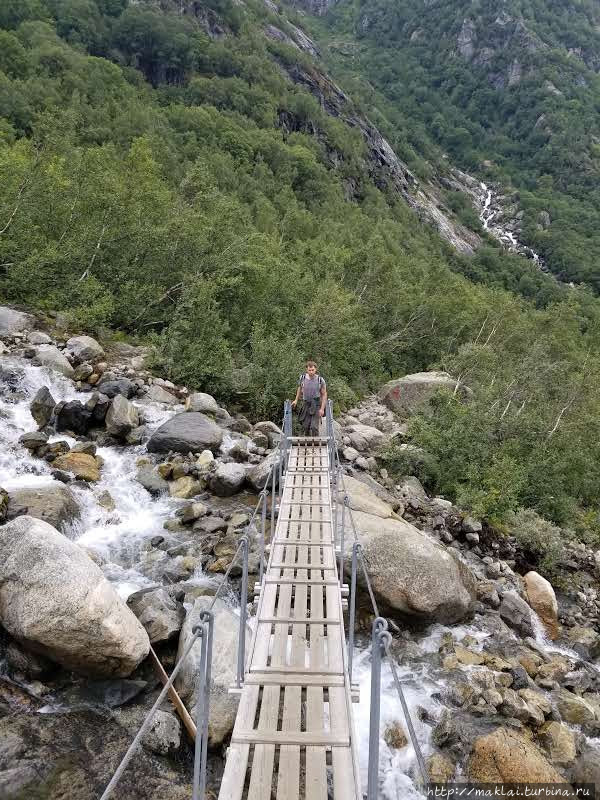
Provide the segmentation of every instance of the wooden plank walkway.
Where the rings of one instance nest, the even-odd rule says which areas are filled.
[[[327,444],[319,439],[296,438],[291,446],[276,529],[258,602],[256,625],[246,667],[246,675],[218,800],[361,800],[358,757],[352,719],[352,698],[347,669],[341,595],[336,562]]]

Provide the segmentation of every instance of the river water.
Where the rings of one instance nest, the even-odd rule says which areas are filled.
[[[153,498],[136,479],[136,461],[145,454],[145,447],[99,447],[96,452],[104,461],[100,481],[88,488],[71,486],[82,513],[65,531],[68,536],[98,556],[105,572],[123,597],[150,583],[141,568],[140,556],[150,538],[164,532],[163,523],[182,502],[167,497]],[[29,406],[39,388],[47,386],[55,400],[85,400],[86,395],[77,391],[73,382],[44,367],[34,367],[25,360],[4,358],[1,363],[0,380],[0,486],[8,490],[54,484],[50,466],[43,460],[33,456],[17,442],[23,433],[36,430],[37,426],[30,413]],[[148,424],[156,427],[175,412],[150,401],[135,402]],[[114,509],[106,509],[101,501],[107,491],[114,504]],[[50,441],[62,440],[74,445],[74,440],[63,434],[50,436]]]

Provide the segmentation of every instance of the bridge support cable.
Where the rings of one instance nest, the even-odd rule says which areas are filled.
[[[228,583],[229,576],[240,555],[242,555],[242,580],[240,604],[240,619],[237,670],[237,683],[239,687],[243,681],[245,668],[245,632],[247,616],[248,560],[249,552],[249,533],[259,511],[261,511],[259,573],[262,581],[265,557],[266,504],[270,483],[271,489],[271,531],[273,531],[275,511],[275,476],[282,473],[282,465],[285,455],[286,440],[285,431],[291,436],[291,405],[288,400],[285,405],[281,439],[278,457],[274,462],[251,517],[246,526],[246,533],[241,539],[238,547],[214,595],[209,608],[200,614],[200,624],[193,629],[190,642],[165,683],[159,696],[151,708],[99,800],[108,800],[112,795],[128,765],[138,749],[154,718],[156,712],[168,694],[173,691],[173,684],[188,656],[196,643],[201,642],[200,670],[197,679],[197,694],[198,700],[196,725],[193,788],[193,800],[204,800],[206,793],[206,777],[208,730],[213,631],[213,608],[223,589]]]
[[[348,652],[347,659],[350,683],[352,682],[356,613],[357,577],[359,562],[375,619],[373,623],[371,642],[371,684],[367,800],[378,800],[380,716],[381,672],[382,661],[387,657],[396,691],[400,701],[409,735],[415,754],[423,788],[425,788],[429,780],[427,767],[416,734],[394,659],[390,651],[392,637],[388,630],[388,621],[381,617],[365,559],[345,485],[335,434],[332,402],[328,401],[326,414],[332,472],[336,475],[336,491],[335,502],[339,503],[340,491],[342,495],[342,527],[339,538],[340,546],[340,582],[342,582],[342,573],[345,556],[344,526],[345,514],[347,509],[353,538],[350,578]]]

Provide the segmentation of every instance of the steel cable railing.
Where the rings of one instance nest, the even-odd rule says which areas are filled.
[[[371,638],[372,642],[369,748],[367,791],[367,800],[378,800],[381,681],[381,665],[383,658],[387,657],[396,691],[400,701],[409,735],[415,754],[423,786],[428,784],[428,770],[416,734],[394,660],[390,652],[392,637],[388,630],[388,621],[381,617],[352,511],[347,493],[336,440],[331,400],[327,402],[326,421],[330,463],[335,505],[339,504],[340,488],[342,496],[342,512],[340,532],[339,577],[343,584],[345,552],[345,520],[347,511],[352,529],[353,538],[350,583],[348,638],[348,667],[350,684],[352,685],[353,657],[356,615],[357,573],[359,560],[375,618],[373,623]]]
[[[242,576],[240,606],[240,622],[238,640],[236,686],[240,689],[244,678],[245,664],[245,632],[247,616],[248,567],[250,545],[249,534],[260,509],[261,515],[261,528],[259,546],[259,582],[262,583],[264,571],[267,497],[271,486],[271,540],[273,536],[276,508],[275,501],[276,493],[275,480],[278,475],[280,500],[283,475],[286,466],[290,439],[292,431],[292,412],[290,400],[285,402],[278,453],[273,462],[252,514],[245,527],[246,531],[212,599],[210,606],[200,614],[200,624],[194,627],[191,639],[114,773],[100,798],[106,800],[111,796],[149,728],[158,709],[171,689],[177,676],[195,644],[201,640],[200,667],[197,682],[197,696],[196,735],[194,753],[193,800],[205,800],[206,776],[212,647],[214,623],[213,609],[223,587],[228,584],[229,576],[241,552],[242,556]]]
[[[221,591],[225,584],[241,550],[244,546],[244,542],[241,542],[216,592],[208,609],[201,614],[202,625],[194,627],[191,640],[173,670],[161,693],[148,713],[143,723],[116,770],[111,780],[99,800],[107,800],[110,796],[136,751],[143,737],[150,726],[156,712],[167,694],[191,650],[199,638],[208,638],[207,634],[212,635],[212,631],[205,630],[206,623],[212,629],[212,611]],[[200,729],[197,724],[196,742],[199,738],[198,733]]]

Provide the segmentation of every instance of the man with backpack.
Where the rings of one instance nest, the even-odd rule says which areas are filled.
[[[296,408],[301,396],[303,401],[299,416],[300,423],[306,436],[318,436],[320,420],[325,414],[327,399],[326,381],[317,373],[317,364],[313,361],[308,361],[306,365],[306,372],[300,375],[295,399],[292,403],[292,409]]]

